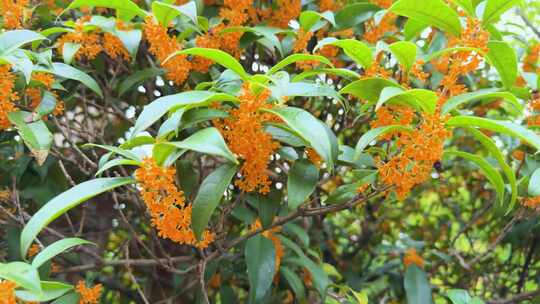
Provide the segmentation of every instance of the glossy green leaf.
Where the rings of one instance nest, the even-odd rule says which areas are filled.
[[[78,238],[66,238],[55,242],[52,244],[46,247],[35,256],[31,263],[33,267],[38,268],[46,262],[58,255],[71,248],[79,245],[88,244],[92,244],[94,243]]]
[[[407,299],[407,303],[412,304],[431,304],[432,300],[431,289],[426,273],[415,265],[409,265],[405,273],[404,282],[405,291]]]
[[[523,107],[512,93],[508,92],[503,92],[498,89],[483,89],[485,90],[474,91],[476,92],[467,93],[455,96],[450,98],[445,102],[441,108],[441,114],[445,114],[449,113],[461,105],[467,103],[487,99],[491,99],[498,100],[502,99],[509,102],[515,110],[516,114],[523,112]]]
[[[500,205],[504,205],[504,182],[502,177],[498,171],[488,162],[482,157],[475,154],[459,151],[445,151],[443,156],[455,156],[463,158],[471,161],[475,163],[482,171],[491,184],[494,188],[497,194],[499,201]]]
[[[313,29],[313,28],[319,20],[323,19],[327,21],[333,26],[335,26],[335,22],[333,13],[329,12],[320,13],[315,11],[304,11],[300,14],[299,18],[299,22],[301,27],[306,31],[314,30]]]
[[[287,267],[281,265],[280,269],[280,273],[285,279],[293,291],[296,297],[297,298],[301,301],[306,298],[305,297],[305,292],[304,283],[300,278],[294,271]]]
[[[536,196],[540,196],[540,169],[536,169],[533,173],[529,181],[528,188],[528,192],[529,196],[535,197]]]
[[[222,198],[237,170],[237,166],[230,164],[223,164],[204,179],[198,191],[198,193],[193,203],[192,220],[192,226],[195,236],[200,239],[214,211],[220,202]]]
[[[345,6],[336,12],[335,16],[336,24],[338,29],[345,29],[353,27],[372,18],[375,13],[382,9],[374,4],[367,2],[359,2],[357,3],[353,3]]]
[[[333,151],[337,151],[337,145],[335,148],[333,142],[322,122],[317,119],[310,113],[300,108],[288,107],[283,107],[270,110],[265,110],[280,117],[289,127],[293,131],[301,138],[310,144],[315,150],[324,160],[330,169],[334,167],[335,158],[337,160],[337,154]]]
[[[333,64],[325,57],[317,55],[305,54],[292,54],[280,61],[271,68],[267,73],[267,75],[271,75],[281,70],[287,66],[294,63],[301,61],[317,61],[326,65],[333,67]]]
[[[164,115],[170,111],[174,111],[182,107],[192,108],[202,106],[206,106],[215,101],[237,101],[238,99],[234,96],[226,94],[206,91],[188,91],[172,95],[161,97],[152,102],[144,107],[143,110],[138,117],[132,132],[132,136],[136,136],[140,131],[144,130],[156,122]]]
[[[78,304],[80,300],[80,296],[78,293],[74,292],[70,292],[60,297],[53,302],[51,303],[54,304]]]
[[[195,47],[175,52],[168,57],[163,63],[178,55],[187,55],[200,56],[211,60],[234,72],[244,80],[249,80],[250,76],[244,69],[242,65],[232,56],[225,52],[217,49],[205,48],[201,48]]]
[[[343,88],[340,92],[342,94],[350,94],[360,99],[369,101],[374,102],[378,101],[379,98],[383,89],[387,87],[391,87],[402,88],[398,83],[388,80],[381,78],[365,78],[352,82]]]
[[[316,288],[324,302],[324,297],[325,299],[327,289],[330,284],[330,280],[328,276],[320,266],[304,255],[302,253],[298,258],[294,258],[290,259],[291,262],[302,266],[306,268],[311,274],[314,287]]]
[[[16,127],[19,134],[32,153],[39,165],[42,165],[45,161],[49,153],[52,143],[53,138],[52,134],[48,129],[45,123],[41,120],[31,122],[31,113],[20,111],[9,113],[8,118]]]
[[[180,6],[158,1],[152,1],[152,12],[160,24],[167,27],[177,16],[183,15],[187,17],[193,21],[193,23],[197,24],[197,9],[195,1],[191,1],[185,4]]]
[[[340,40],[333,38],[323,38],[317,45],[315,49],[316,50],[326,45],[331,45],[336,46],[343,49],[344,53],[360,66],[366,69],[372,65],[373,61],[373,50],[366,44],[360,41],[353,39],[344,39]]]
[[[406,41],[399,41],[389,45],[388,47],[399,63],[404,67],[406,71],[409,71],[413,66],[416,60],[417,51],[417,47],[414,43]]]
[[[458,116],[450,118],[447,122],[447,126],[462,127],[475,127],[505,134],[518,138],[534,147],[535,149],[540,150],[540,136],[533,131],[522,126],[509,121],[497,120],[472,116]]]
[[[73,289],[73,286],[65,283],[49,281],[41,281],[41,285],[42,293],[37,293],[25,290],[16,290],[15,293],[17,298],[24,301],[31,302],[45,302],[53,300],[62,296]]]
[[[95,176],[99,176],[105,171],[109,169],[117,166],[126,165],[137,166],[141,164],[139,161],[128,159],[119,158],[117,159],[113,159],[105,163],[101,166],[100,166],[98,171],[96,172]]]
[[[507,42],[501,41],[489,41],[488,46],[489,50],[487,54],[487,59],[491,65],[495,67],[498,72],[502,82],[504,84],[505,88],[509,89],[513,87],[516,81],[518,75],[518,71],[517,56],[514,48],[510,46]]]
[[[387,126],[375,128],[370,130],[362,135],[358,141],[355,148],[355,154],[354,158],[357,159],[359,158],[361,154],[368,145],[375,140],[380,136],[391,132],[400,131],[411,131],[411,128],[405,126],[397,125],[390,125],[392,126]]]
[[[461,26],[458,13],[452,9],[442,0],[427,0],[423,1],[411,0],[399,0],[392,5],[389,9],[390,12],[416,20],[433,26],[450,33],[456,37],[460,35],[461,31]]]
[[[20,242],[20,246],[21,256],[26,256],[28,249],[36,237],[44,227],[67,211],[77,206],[83,202],[97,195],[123,185],[131,184],[135,182],[132,178],[122,177],[117,177],[113,178],[100,178],[87,181],[77,185],[55,197],[42,207],[34,214],[21,233]]]
[[[13,30],[11,31],[7,31],[1,34],[0,35],[0,56],[4,56],[25,45],[31,42],[36,41],[42,40],[46,39],[46,37],[36,32],[28,30]]]
[[[149,14],[147,12],[140,8],[137,4],[130,0],[73,0],[69,5],[62,14],[66,11],[77,8],[86,7],[104,7],[113,9],[117,10],[120,15],[126,19],[132,19],[135,15],[144,18]]]
[[[245,257],[250,287],[250,303],[259,303],[263,298],[270,288],[273,280],[275,269],[275,256],[276,252],[273,244],[271,240],[259,234],[247,240],[245,248]]]
[[[288,205],[289,209],[295,209],[307,199],[315,189],[319,178],[319,169],[308,160],[304,159],[294,162],[289,172],[287,183],[287,191]]]
[[[378,102],[377,101],[376,109],[380,108],[384,104],[388,103],[391,104],[406,105],[422,111],[426,112],[430,114],[434,114],[437,106],[438,97],[436,93],[430,90],[422,89],[413,89],[405,91],[399,88],[391,86],[393,87],[384,88],[381,92]]]
[[[429,24],[413,19],[408,19],[405,23],[403,31],[404,36],[406,40],[411,40],[417,36],[428,27],[429,27]]]
[[[52,73],[58,76],[68,79],[75,80],[80,82],[93,91],[101,97],[103,97],[101,89],[95,80],[87,74],[80,70],[69,65],[63,63],[53,62],[51,68],[36,68],[36,71],[47,72]]]
[[[452,304],[470,304],[471,298],[469,294],[466,290],[460,289],[452,289],[447,292],[447,296],[449,297],[452,302]]]
[[[238,165],[238,161],[234,155],[229,149],[219,131],[214,126],[200,130],[184,140],[177,142],[164,142],[163,145],[170,145],[181,149],[185,149],[213,155],[220,156]]]
[[[39,295],[42,291],[40,284],[40,280],[38,272],[36,268],[26,263],[20,262],[11,262],[6,264],[0,262],[0,278],[14,282],[19,286],[29,290]]]
[[[487,0],[486,4],[482,18],[483,24],[489,24],[494,22],[498,20],[501,15],[506,11],[515,6],[521,1],[519,0]]]
[[[118,87],[118,93],[120,97],[136,86],[140,84],[149,79],[152,79],[158,76],[163,75],[165,71],[161,68],[157,68],[151,67],[153,68],[142,69],[144,70],[138,70],[123,80]]]

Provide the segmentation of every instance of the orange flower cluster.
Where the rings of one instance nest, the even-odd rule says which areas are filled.
[[[368,2],[370,2],[382,8],[386,9],[390,8],[393,3],[393,0],[371,0]]]
[[[27,254],[28,258],[34,257],[36,255],[41,251],[41,247],[37,244],[32,244],[32,245],[29,249]]]
[[[384,54],[385,53],[381,52],[377,54],[375,61],[370,67],[366,69],[362,78],[377,77],[387,79],[391,77],[391,72],[382,66],[382,62],[384,58]]]
[[[467,91],[466,86],[457,82],[462,75],[475,71],[481,63],[482,55],[479,53],[471,51],[457,51],[452,53],[443,55],[437,60],[432,61],[434,68],[444,74],[441,84],[441,89],[439,93],[441,97],[439,101],[441,106],[449,97],[461,94]],[[482,52],[486,54],[488,50],[487,45],[489,38],[489,33],[483,29],[479,20],[471,18],[467,18],[467,26],[459,38],[453,37],[449,40],[448,48],[458,46],[478,48]]]
[[[177,41],[175,37],[171,37],[167,32],[167,28],[157,23],[152,16],[145,17],[144,34],[150,45],[149,51],[161,62],[165,61],[171,54],[182,49],[182,45]],[[162,65],[167,71],[166,77],[178,85],[182,84],[187,78],[192,67],[191,62],[188,61],[186,55],[177,55]]]
[[[149,158],[145,158],[141,167],[135,171],[135,176],[140,187],[140,193],[142,198],[146,205],[151,216],[152,225],[158,230],[158,235],[163,238],[167,238],[180,244],[194,245],[202,249],[207,247],[214,239],[214,234],[208,231],[204,232],[202,241],[197,241],[191,227],[192,205],[185,205],[184,195],[183,191],[179,190],[175,184],[174,180],[176,173],[175,168],[163,168],[157,165],[153,159]]]
[[[206,33],[205,35],[201,35],[197,37],[194,44],[198,47],[219,49],[221,45],[219,37],[215,37],[212,33]],[[193,70],[204,73],[207,73],[210,67],[213,63],[213,61],[209,59],[203,57],[197,56],[192,61]]]
[[[269,25],[281,28],[287,28],[290,21],[294,19],[298,18],[301,12],[301,0],[277,0],[278,8],[272,12],[271,20]]]
[[[343,2],[339,0],[320,0],[319,3],[319,8],[320,12],[331,11],[335,12],[336,11],[340,9],[343,5]]]
[[[403,263],[405,267],[407,267],[413,264],[414,264],[422,269],[424,265],[424,261],[423,258],[419,255],[418,254],[415,248],[411,248],[407,250],[403,259]]]
[[[309,41],[312,37],[314,33],[310,31],[306,31],[302,28],[298,29],[297,38],[293,47],[293,52],[296,53],[300,53],[307,52],[306,48]]]
[[[320,168],[322,163],[322,159],[318,153],[312,148],[307,148],[305,151],[307,157],[316,167]]]
[[[6,129],[11,125],[8,118],[8,114],[17,110],[13,102],[19,99],[18,93],[13,91],[15,84],[15,75],[10,72],[10,65],[1,65],[0,68],[0,130]]]
[[[540,66],[538,66],[538,64],[540,57],[540,43],[535,43],[527,53],[527,54],[524,59],[523,67],[523,71],[528,72],[533,72],[540,73]]]
[[[63,35],[63,36],[58,39],[58,52],[62,54],[63,48],[65,43],[72,43],[81,45],[75,55],[75,60],[81,60],[85,58],[88,60],[94,60],[103,50],[110,57],[115,60],[122,57],[124,60],[129,61],[130,57],[128,52],[119,38],[111,33],[104,33],[102,37],[98,31],[90,32],[84,30],[85,23],[90,21],[91,16],[85,16],[77,20],[74,31]]]
[[[362,39],[372,44],[376,44],[386,33],[393,32],[397,31],[397,27],[394,25],[397,19],[397,15],[390,13],[386,13],[380,21],[379,24],[376,24],[374,19],[368,20],[365,25],[365,31]]]
[[[14,29],[23,28],[24,21],[31,16],[31,11],[25,7],[29,4],[29,0],[1,0],[0,5],[0,14],[2,17],[4,22],[3,27],[6,29]]]
[[[83,281],[79,281],[76,287],[77,294],[78,292],[80,296],[79,304],[98,304],[102,289],[102,285],[98,284],[91,288],[87,287]]]
[[[261,113],[260,110],[264,109],[268,109],[272,106],[266,102],[270,95],[270,90],[265,90],[257,96],[252,93],[247,82],[243,87],[241,96],[239,97],[240,101],[239,107],[230,111],[230,117],[220,121],[214,121],[215,126],[220,130],[232,151],[237,155],[244,160],[240,171],[242,178],[234,182],[243,192],[250,192],[256,190],[261,193],[265,194],[269,192],[271,182],[268,175],[267,168],[271,155],[280,147],[279,143],[273,140],[271,135],[265,132],[262,124],[276,119],[268,113]]]
[[[284,254],[284,248],[280,239],[276,234],[281,231],[281,227],[274,227],[273,229],[267,230],[262,233],[263,236],[271,240],[274,246],[275,250],[275,275],[279,270],[281,260]],[[260,219],[256,219],[256,220],[252,225],[250,231],[254,231],[262,228],[262,223],[261,225]]]
[[[0,304],[16,304],[15,289],[17,286],[16,284],[10,281],[5,280],[1,282],[0,283]]]
[[[527,118],[527,124],[530,126],[540,126],[540,114],[537,113],[540,113],[540,94],[536,93],[533,95],[533,99],[529,102],[528,106],[531,110],[532,111],[536,113],[532,115]]]
[[[538,210],[540,209],[540,196],[535,196],[537,197],[527,198],[523,199],[521,202],[522,205],[529,208],[533,209]]]
[[[424,64],[424,61],[422,60],[418,60],[413,66],[410,71],[410,73],[414,75],[419,81],[424,82],[426,81],[429,76],[429,73],[424,72],[422,68]]]
[[[400,152],[378,168],[380,179],[385,185],[392,186],[399,199],[404,199],[412,188],[417,185],[422,183],[428,179],[434,163],[440,160],[443,150],[444,140],[451,135],[449,131],[445,129],[445,118],[437,114],[432,115],[428,114],[423,114],[423,119],[419,126],[414,130],[410,132],[402,132],[398,138],[397,143]]]
[[[406,126],[410,125],[415,117],[415,113],[410,107],[404,106],[399,106],[394,105],[390,106],[383,106],[379,108],[376,112],[376,119],[370,122],[370,127],[375,128],[393,125],[399,125]],[[380,137],[380,139],[385,140],[391,140],[394,136],[398,136],[402,133],[399,131],[393,131],[395,132],[390,132]]]

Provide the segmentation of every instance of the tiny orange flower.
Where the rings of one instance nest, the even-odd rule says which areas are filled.
[[[91,288],[87,287],[83,281],[79,281],[76,287],[77,294],[78,292],[80,296],[79,304],[98,304],[102,289],[102,285],[98,284]]]
[[[403,259],[403,263],[405,267],[407,267],[413,264],[414,264],[422,269],[424,265],[424,261],[423,258],[419,255],[418,254],[415,248],[411,248],[407,250]]]
[[[15,289],[17,286],[16,284],[10,281],[5,280],[0,282],[0,304],[16,304]]]

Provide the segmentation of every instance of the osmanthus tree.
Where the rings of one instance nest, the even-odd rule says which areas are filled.
[[[513,0],[468,0],[272,1],[234,0],[160,1],[102,0],[49,1],[5,0],[0,3],[3,30],[0,35],[0,224],[0,303],[433,303],[522,303],[540,298],[538,244],[540,197],[540,127],[539,60],[538,3]]]

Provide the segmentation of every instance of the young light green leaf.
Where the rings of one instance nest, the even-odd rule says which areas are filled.
[[[315,190],[319,177],[319,169],[309,161],[305,159],[302,159],[294,162],[289,172],[287,183],[288,208],[293,210],[297,209],[311,194]]]
[[[414,43],[406,41],[399,41],[389,45],[388,47],[397,60],[405,69],[405,71],[409,71],[413,66],[416,60],[417,51],[417,47]]]
[[[322,122],[321,122],[310,113],[300,108],[288,107],[283,107],[270,110],[265,110],[280,117],[290,128],[293,131],[301,138],[310,144],[315,150],[324,160],[331,169],[334,167],[334,163],[338,156],[333,151],[337,151],[337,145],[335,148],[333,142]]]
[[[49,281],[41,281],[41,285],[42,293],[36,293],[31,291],[25,290],[16,290],[15,294],[18,299],[28,302],[47,302],[58,298],[62,296],[73,289],[73,286],[65,283]]]
[[[11,262],[6,264],[0,262],[0,278],[11,281],[15,283],[19,286],[26,289],[38,294],[42,292],[39,275],[37,269],[29,264],[21,262]]]
[[[515,50],[507,42],[501,41],[489,41],[488,46],[489,50],[487,54],[487,59],[491,65],[495,67],[498,72],[502,82],[506,89],[511,89],[514,85],[516,81],[518,75],[518,71],[517,56]]]
[[[431,304],[432,302],[431,287],[428,280],[426,273],[415,265],[411,265],[407,267],[404,279],[404,286],[408,304],[416,304],[420,303],[425,304]]]
[[[48,129],[45,123],[41,120],[27,123],[27,121],[31,121],[32,114],[24,111],[10,112],[8,118],[16,127],[20,136],[31,151],[39,165],[41,165],[45,162],[52,144],[53,135]]]
[[[445,114],[449,113],[461,105],[465,103],[488,99],[498,100],[502,99],[509,102],[516,111],[516,114],[523,112],[523,107],[512,93],[508,92],[503,92],[498,89],[485,89],[463,94],[452,97],[445,102],[441,108],[441,114]]]
[[[350,83],[346,86],[339,92],[342,94],[350,94],[360,99],[369,101],[374,102],[378,101],[379,98],[383,89],[390,86],[403,89],[398,83],[388,80],[381,78],[365,78]]]
[[[61,14],[63,14],[67,11],[73,9],[83,7],[105,7],[107,8],[116,9],[123,19],[131,20],[135,15],[144,18],[149,14],[137,5],[137,4],[130,0],[73,0],[69,5]]]
[[[393,86],[385,88],[381,91],[380,97],[376,105],[376,109],[380,108],[383,104],[388,103],[392,104],[407,105],[415,109],[420,110],[426,112],[430,114],[434,114],[437,105],[438,97],[436,93],[430,90],[420,89],[413,89],[405,91],[399,88]]]
[[[266,74],[267,75],[271,75],[281,70],[285,67],[296,62],[303,61],[317,61],[326,65],[333,67],[333,64],[325,57],[317,55],[305,54],[292,54],[282,60],[272,67]]]
[[[379,136],[392,132],[399,131],[411,131],[412,129],[408,127],[399,125],[390,125],[392,126],[387,126],[375,128],[370,130],[362,135],[358,141],[355,148],[355,154],[354,158],[359,159],[364,149]]]
[[[163,63],[178,55],[189,55],[200,56],[211,60],[234,72],[244,80],[249,80],[250,76],[244,69],[240,63],[232,56],[225,52],[217,49],[195,47],[175,52],[168,57]]]
[[[187,17],[193,21],[193,23],[197,24],[197,9],[195,1],[191,1],[183,5],[178,6],[163,2],[157,1],[152,1],[152,12],[161,25],[165,26],[169,26],[172,20],[181,15],[183,15]]]
[[[181,149],[185,149],[213,155],[220,156],[230,161],[235,164],[238,164],[238,161],[234,155],[229,149],[219,131],[215,127],[210,127],[201,130],[195,133],[183,141],[175,142],[164,142],[160,144],[174,146]]]
[[[414,19],[408,19],[405,23],[403,31],[404,36],[406,40],[411,40],[417,36],[425,29],[430,25]]]
[[[494,22],[498,20],[501,15],[506,11],[513,7],[521,1],[519,0],[487,0],[482,19],[483,24],[486,25]]]
[[[198,193],[193,203],[192,220],[192,228],[197,239],[200,239],[207,226],[212,214],[221,200],[237,170],[237,166],[230,164],[223,164],[204,179],[198,191]]]
[[[42,207],[34,214],[21,233],[20,242],[20,246],[21,256],[26,256],[28,249],[36,237],[45,226],[67,211],[87,200],[99,194],[121,186],[134,183],[135,179],[124,177],[116,177],[112,178],[100,178],[87,181],[77,185],[70,189],[60,194],[55,197]]]
[[[482,171],[491,184],[494,188],[498,196],[500,205],[504,205],[504,182],[499,172],[488,162],[482,157],[475,154],[459,151],[445,151],[443,156],[455,156],[463,158],[471,161],[475,163]]]
[[[389,9],[389,12],[392,12],[398,15],[405,16],[423,23],[434,26],[455,36],[459,36],[461,32],[461,24],[457,12],[449,7],[443,0],[427,0],[423,1],[411,0],[399,0],[392,5]]]
[[[538,150],[540,150],[540,136],[533,131],[522,126],[508,121],[496,120],[472,116],[458,116],[450,118],[447,122],[447,126],[462,127],[476,127],[509,135],[518,138],[531,145]]]
[[[528,192],[529,196],[540,196],[540,168],[534,171],[529,181],[528,188]]]
[[[174,111],[181,107],[194,108],[194,107],[205,106],[215,101],[238,101],[237,97],[228,94],[205,91],[188,91],[159,98],[144,107],[142,112],[138,117],[132,132],[132,136],[136,136],[140,131],[144,130],[160,119],[165,114],[170,111]]]
[[[273,244],[271,240],[259,234],[247,240],[245,248],[245,257],[250,287],[250,303],[259,303],[268,291],[271,286],[275,270],[275,256],[276,252]]]
[[[321,13],[314,11],[303,11],[300,15],[299,20],[300,26],[306,31],[310,31],[315,25],[319,20],[324,19],[334,26],[335,26],[335,22],[333,14],[329,14]]]
[[[91,244],[95,245],[94,243],[78,238],[66,238],[55,242],[52,244],[46,247],[40,252],[35,256],[31,263],[33,267],[38,268],[46,262],[50,260],[59,254],[60,254],[73,247],[85,244]]]
[[[62,49],[62,53],[63,59],[65,64],[71,64],[76,54],[79,50],[81,48],[81,44],[67,42],[63,44]]]
[[[373,52],[371,48],[366,44],[360,41],[353,39],[344,39],[340,40],[333,38],[323,38],[317,45],[314,50],[315,51],[325,45],[331,45],[339,47],[343,49],[344,53],[359,65],[365,69],[369,68],[373,62]]]

